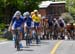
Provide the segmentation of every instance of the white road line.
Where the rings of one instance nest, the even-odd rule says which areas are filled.
[[[0,45],[9,43],[9,41],[5,42],[0,42]]]

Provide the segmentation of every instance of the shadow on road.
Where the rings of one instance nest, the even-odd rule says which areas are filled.
[[[31,48],[29,46],[25,46],[22,48]]]
[[[46,44],[46,45],[50,43],[48,42],[41,42],[41,44]]]
[[[40,46],[42,45],[37,45],[32,44],[32,45],[29,46]]]
[[[20,49],[20,51],[35,51],[32,49]]]

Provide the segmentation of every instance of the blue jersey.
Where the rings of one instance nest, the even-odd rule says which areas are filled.
[[[21,18],[17,19],[16,17],[12,19],[12,23],[14,26],[14,28],[21,27],[21,26],[23,23],[23,19]]]
[[[25,17],[24,22],[28,25],[26,26],[31,27],[32,22],[32,18],[30,17],[26,18]]]

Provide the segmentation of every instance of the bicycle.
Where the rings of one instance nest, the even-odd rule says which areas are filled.
[[[74,40],[74,30],[71,30],[70,35],[71,35],[71,39]]]
[[[30,28],[28,27],[26,27],[27,29],[26,41],[26,46],[30,46],[30,38],[31,40],[30,33]]]
[[[37,26],[33,28],[35,28],[35,34],[36,40],[36,44],[39,44],[40,42],[40,40],[38,36],[38,32],[37,31],[38,27]]]
[[[17,49],[17,51],[20,51],[20,42],[19,44],[20,40],[20,28],[16,28],[15,31],[15,36],[16,34],[15,41],[15,45]]]

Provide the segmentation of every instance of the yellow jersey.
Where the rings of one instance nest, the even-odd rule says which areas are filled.
[[[32,16],[33,21],[37,23],[40,23],[41,19],[41,16],[38,14],[37,16],[35,15]]]

